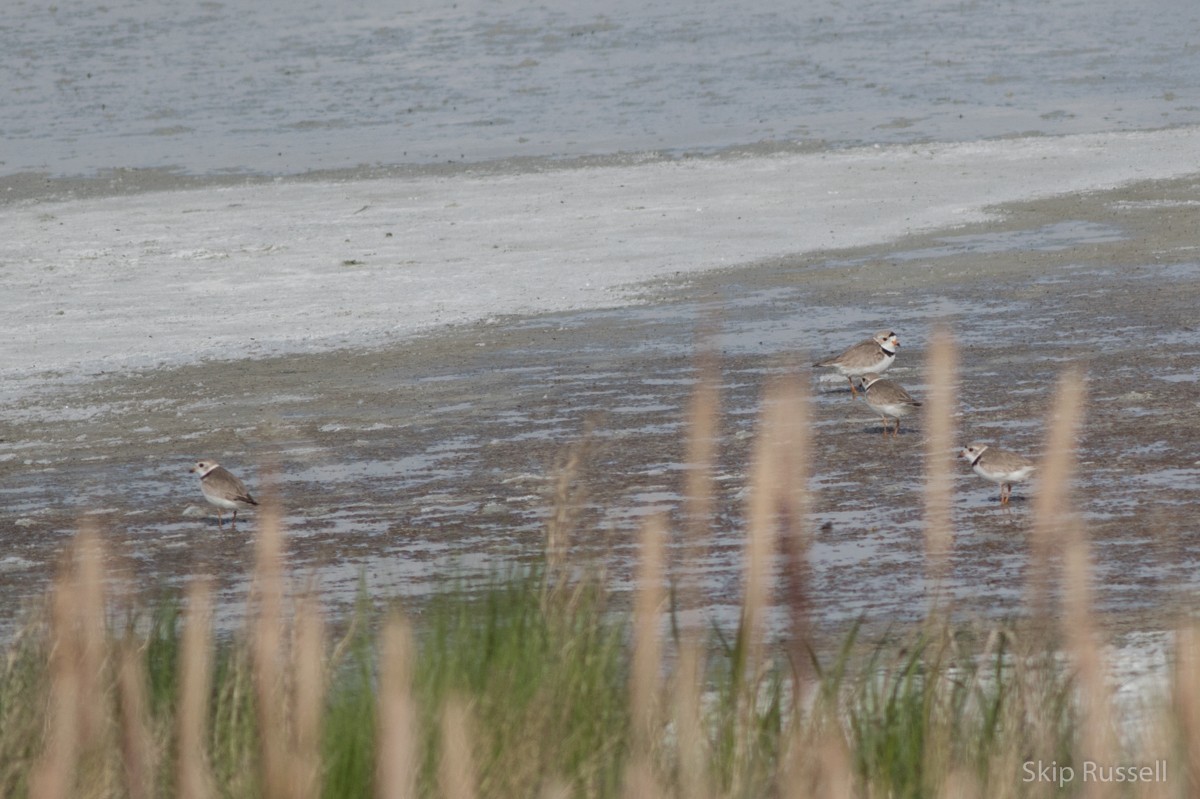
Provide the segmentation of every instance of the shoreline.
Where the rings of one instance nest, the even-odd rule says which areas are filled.
[[[840,143],[817,140],[777,140],[695,147],[625,150],[608,153],[534,156],[511,156],[427,163],[362,164],[335,168],[315,168],[297,172],[274,172],[243,170],[221,170],[204,173],[190,172],[182,167],[118,166],[77,174],[59,174],[37,169],[0,174],[0,208],[23,203],[50,203],[108,198],[159,192],[190,191],[287,183],[341,183],[371,180],[506,176],[530,173],[565,172],[582,169],[641,166],[663,163],[799,155],[824,155],[884,148],[893,150],[943,148],[974,144],[989,144],[1026,140],[1051,142],[1082,137],[1158,134],[1199,128],[1194,124],[1176,124],[1127,130],[1098,131],[1089,133],[1006,133],[988,137],[964,139],[926,139],[886,144]]]
[[[576,167],[563,170],[325,182],[278,182],[0,207],[0,218],[13,235],[0,250],[0,263],[8,263],[9,310],[2,331],[13,344],[0,362],[7,400],[67,377],[132,368],[159,368],[202,358],[223,359],[386,344],[453,325],[509,315],[618,307],[642,302],[657,282],[860,245],[883,246],[906,235],[994,219],[997,205],[1043,196],[1063,196],[1194,171],[1200,160],[1200,127],[1141,134],[1093,135],[980,143],[858,149],[825,153],[795,152]],[[31,372],[52,369],[50,383]]]
[[[529,173],[566,172],[578,169],[624,167],[695,160],[720,160],[787,155],[830,153],[864,148],[860,145],[832,146],[824,142],[796,141],[764,141],[697,148],[617,151],[612,153],[581,155],[514,156],[429,163],[364,164],[335,168],[315,168],[300,172],[221,171],[205,173],[191,173],[180,167],[113,167],[82,174],[55,174],[45,170],[30,170],[0,175],[0,208],[15,204],[97,199],[158,192],[191,191],[285,183],[341,183],[371,180],[509,176]],[[1194,127],[1186,124],[1128,132],[1150,133]],[[982,141],[998,141],[1026,137],[1000,136]],[[946,141],[917,143],[948,145],[964,142]],[[1053,140],[1070,134],[1034,136]]]

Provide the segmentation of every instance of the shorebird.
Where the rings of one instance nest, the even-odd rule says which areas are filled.
[[[231,528],[236,530],[236,516],[239,509],[255,506],[259,504],[251,495],[242,481],[216,462],[203,460],[196,463],[189,471],[198,475],[202,492],[206,500],[217,508],[219,527],[223,527],[221,509],[229,509],[233,511]]]
[[[890,367],[894,361],[899,347],[898,335],[891,331],[880,331],[871,338],[858,343],[840,354],[815,363],[813,367],[831,367],[849,380],[852,396],[857,396],[853,378],[872,373],[878,374]]]
[[[1019,454],[978,443],[972,443],[962,449],[960,456],[970,462],[975,473],[1000,485],[1000,504],[1007,504],[1011,495],[1013,483],[1025,480],[1033,473],[1035,466],[1034,462]]]
[[[888,418],[895,418],[895,429],[892,435],[898,435],[901,417],[909,414],[923,403],[914,399],[904,388],[894,381],[881,378],[876,373],[868,373],[862,376],[862,393],[867,405],[880,414],[883,422],[883,433],[887,435],[889,427]]]

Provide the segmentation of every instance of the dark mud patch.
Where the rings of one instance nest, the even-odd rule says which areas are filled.
[[[647,287],[645,304],[623,309],[500,319],[374,350],[224,362],[98,378],[6,408],[0,423],[0,604],[4,631],[45,588],[61,550],[85,519],[103,531],[128,591],[149,595],[204,570],[219,579],[225,626],[237,623],[252,565],[254,514],[244,514],[237,532],[219,529],[186,468],[200,457],[216,458],[260,491],[273,479],[287,512],[289,563],[320,586],[335,616],[347,612],[361,587],[376,599],[399,597],[416,612],[430,591],[463,575],[483,575],[538,558],[563,450],[584,436],[589,442],[571,562],[603,569],[617,590],[629,587],[639,522],[650,512],[680,513],[686,409],[696,378],[697,329],[711,327],[721,364],[722,408],[715,516],[702,571],[706,615],[721,622],[737,618],[749,456],[765,380],[777,373],[811,374],[807,364],[885,326],[901,333],[902,353],[889,374],[919,397],[924,390],[923,348],[934,323],[949,322],[961,345],[960,434],[1039,456],[1054,384],[1063,366],[1078,365],[1088,376],[1088,415],[1079,445],[1077,500],[1091,535],[1098,607],[1111,630],[1161,629],[1197,587],[1196,510],[1200,487],[1200,438],[1194,384],[1200,375],[1200,184],[1184,180],[1008,206],[998,222],[912,238],[889,246],[776,261]],[[896,439],[880,436],[878,419],[839,382],[814,377],[812,597],[820,631],[837,634],[858,616],[880,627],[919,618],[928,606],[923,561],[921,419],[911,416]],[[1033,484],[1019,485],[1010,507],[963,465],[957,484],[951,589],[961,615],[997,618],[1025,613]]]

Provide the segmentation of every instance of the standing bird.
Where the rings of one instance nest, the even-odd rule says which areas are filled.
[[[910,414],[914,408],[920,407],[922,403],[914,399],[904,388],[894,381],[881,378],[876,373],[868,373],[862,376],[862,393],[867,405],[880,414],[883,422],[883,433],[887,435],[889,427],[888,418],[895,418],[895,428],[893,435],[898,435],[901,417]]]
[[[814,367],[832,367],[840,374],[848,378],[853,398],[857,396],[853,378],[860,377],[870,373],[880,373],[890,367],[895,359],[899,345],[898,337],[893,331],[880,331],[871,338],[856,344],[840,354],[813,364]]]
[[[1023,481],[1031,475],[1035,468],[1034,462],[1019,454],[978,443],[973,443],[963,448],[959,456],[970,462],[975,473],[1000,485],[1000,504],[1007,504],[1011,495],[1012,483]]]
[[[199,475],[200,487],[206,500],[217,508],[219,527],[223,527],[221,509],[229,509],[233,511],[231,528],[236,530],[236,516],[239,509],[255,506],[259,504],[250,494],[242,481],[220,465],[213,461],[199,461],[189,471]]]

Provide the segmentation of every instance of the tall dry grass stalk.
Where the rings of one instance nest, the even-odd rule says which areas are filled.
[[[925,432],[925,538],[926,582],[929,587],[931,612],[941,606],[941,592],[948,574],[949,560],[953,547],[952,492],[954,473],[954,447],[957,434],[955,421],[958,362],[957,348],[951,335],[944,327],[938,327],[931,337],[928,359],[929,384],[923,417]]]
[[[643,524],[641,549],[637,569],[633,623],[633,644],[630,697],[633,745],[636,751],[647,752],[653,747],[660,724],[661,676],[663,649],[660,630],[665,599],[665,593],[663,585],[666,530],[665,520],[659,515],[653,515]]]
[[[625,799],[658,799],[665,795],[655,775],[649,758],[643,755],[634,755],[629,766],[626,770],[622,794]]]
[[[686,464],[688,468],[684,490],[684,536],[677,588],[678,606],[687,614],[680,631],[677,663],[671,678],[669,714],[676,736],[675,767],[678,796],[707,799],[713,791],[707,767],[711,756],[702,709],[704,658],[701,624],[692,616],[709,602],[701,577],[704,561],[708,555],[714,502],[713,477],[718,454],[721,372],[717,353],[705,343],[697,359],[697,381],[689,403]],[[631,710],[636,714],[639,700],[633,693]],[[648,730],[647,719],[638,720],[633,723]],[[640,668],[648,672],[649,663]],[[710,330],[702,338],[707,342]],[[644,687],[645,677],[638,680]]]
[[[414,642],[408,623],[397,614],[386,623],[380,637],[379,670],[378,720],[376,758],[376,799],[412,799],[417,796],[417,775],[419,768],[417,714],[412,688],[413,676]]]
[[[936,673],[951,643],[948,639],[948,623],[952,610],[946,590],[954,544],[952,511],[956,429],[958,358],[956,345],[948,330],[939,326],[931,336],[927,365],[929,380],[923,415],[925,442],[924,528],[925,578],[928,605],[925,625],[929,642],[922,656],[927,668]],[[937,774],[946,768],[946,757],[954,744],[945,726],[935,726],[930,732],[930,744],[926,747],[924,767],[928,773]]]
[[[311,591],[294,603],[290,627],[285,605],[289,590],[283,563],[283,519],[272,470],[263,470],[265,484],[258,519],[255,570],[251,594],[252,605],[250,635],[256,715],[259,732],[262,794],[269,799],[315,799],[321,792],[320,750],[320,727],[325,695],[325,625],[317,600]]]
[[[809,554],[810,541],[807,527],[809,500],[807,487],[810,452],[810,413],[806,387],[792,376],[774,380],[766,388],[751,465],[744,564],[744,593],[739,632],[743,675],[733,689],[744,693],[733,722],[736,729],[733,753],[734,770],[729,791],[735,794],[754,789],[752,774],[743,772],[753,760],[748,748],[760,699],[759,689],[765,665],[764,634],[765,612],[772,603],[774,584],[773,558],[781,552],[784,572],[784,603],[790,627],[788,653],[792,669],[790,716],[797,719],[808,697],[811,680],[809,656],[810,641]],[[799,743],[800,733],[793,728],[793,748]]]
[[[150,725],[146,685],[147,676],[141,651],[133,640],[127,639],[118,649],[118,664],[117,687],[121,725],[121,750],[124,767],[124,781],[129,799],[151,799],[155,794],[154,784],[158,764],[154,737]]]
[[[72,624],[78,604],[77,591],[73,581],[60,575],[53,589],[50,626],[51,644],[49,664],[50,696],[44,749],[31,774],[29,791],[32,799],[60,799],[67,796],[72,784],[79,755],[80,742],[78,717],[83,711],[82,705],[84,694],[82,683],[81,648]]]
[[[290,779],[288,749],[289,730],[286,713],[284,641],[284,583],[282,553],[282,515],[274,489],[270,487],[263,491],[258,518],[255,570],[251,595],[254,607],[249,615],[251,619],[250,640],[260,748],[262,791],[265,799],[289,799]]]
[[[707,799],[714,793],[708,767],[711,756],[702,705],[704,683],[702,643],[697,639],[685,639],[681,644],[677,666],[673,675],[671,715],[676,735],[677,795],[691,799]]]
[[[630,703],[632,755],[626,768],[626,783],[625,792],[627,796],[648,797],[661,795],[653,765],[660,733],[660,712],[662,696],[661,675],[663,659],[663,649],[660,632],[665,593],[663,586],[666,529],[665,520],[658,514],[647,519],[642,528],[642,543],[637,565],[633,623],[633,646],[629,698]]]
[[[84,524],[55,581],[51,607],[50,695],[45,748],[30,777],[29,793],[32,799],[54,799],[79,796],[77,773],[82,762],[90,766],[87,780],[91,791],[102,791],[107,780],[102,765],[89,756],[103,748],[110,719],[106,712],[106,672],[108,665],[106,637],[104,567],[105,552],[98,531],[90,524]]]
[[[785,799],[852,799],[856,796],[854,772],[850,754],[841,735],[827,731],[825,735],[817,737],[806,734],[793,735],[789,761],[781,779],[781,796]]]
[[[210,581],[204,576],[193,580],[188,590],[187,608],[180,655],[180,682],[176,726],[176,790],[180,799],[205,799],[215,795],[215,783],[208,760],[207,743],[209,724],[208,704],[211,693],[212,651],[212,591]]]
[[[105,671],[112,666],[108,659],[106,572],[107,554],[98,530],[85,526],[85,533],[80,539],[75,560],[76,579],[75,595],[79,603],[74,611],[80,644],[81,699],[85,705],[79,718],[81,740],[87,744],[99,743],[110,721],[106,711],[107,679],[110,675]]]
[[[1181,753],[1184,760],[1182,779],[1186,787],[1186,795],[1190,797],[1200,796],[1200,623],[1193,621],[1182,621],[1175,634],[1176,655],[1173,678],[1172,695],[1177,730],[1176,738],[1182,742]]]
[[[453,696],[447,702],[442,714],[441,758],[439,764],[439,784],[442,796],[448,799],[474,799],[478,796],[477,779],[473,753],[471,715],[466,701]]]
[[[1041,489],[1035,508],[1035,558],[1049,559],[1055,546],[1062,552],[1063,574],[1063,599],[1062,632],[1078,678],[1081,703],[1081,737],[1076,755],[1079,762],[1088,761],[1104,764],[1116,763],[1118,750],[1112,716],[1112,696],[1108,684],[1108,668],[1099,640],[1099,631],[1093,615],[1092,569],[1090,549],[1082,522],[1070,504],[1070,481],[1075,471],[1076,441],[1083,411],[1085,384],[1078,372],[1070,369],[1060,378],[1047,434]],[[1111,787],[1106,783],[1095,781],[1086,784],[1088,796],[1112,795]],[[1041,581],[1035,588],[1040,592],[1049,592],[1048,563],[1040,563]],[[1039,601],[1044,607],[1050,601],[1043,595]]]
[[[782,388],[776,385],[769,393],[760,415],[759,430],[753,453],[746,515],[748,521],[743,556],[743,597],[739,629],[745,637],[747,672],[753,676],[761,659],[762,617],[771,600],[773,576],[771,560],[778,547],[778,500],[783,491],[783,473],[776,468],[777,448],[768,432],[786,424]]]
[[[939,799],[980,799],[984,796],[977,776],[964,769],[956,769],[950,773],[944,781],[938,794]],[[1009,788],[1002,788],[997,791],[993,785],[989,796],[998,797],[1004,795],[1011,795]]]
[[[1028,589],[1034,619],[1052,619],[1054,583],[1053,565],[1068,534],[1069,482],[1074,471],[1076,436],[1082,397],[1082,382],[1075,372],[1067,372],[1059,381],[1054,403],[1047,420],[1043,457],[1039,465],[1039,491],[1034,495],[1030,577]]]
[[[770,604],[773,585],[772,558],[778,550],[784,552],[786,604],[790,619],[793,667],[797,670],[797,702],[801,697],[806,676],[809,624],[808,501],[807,482],[810,456],[809,409],[806,389],[797,379],[789,377],[774,381],[766,390],[752,462],[747,513],[747,540],[744,556],[745,584],[741,626],[747,637],[747,675],[754,679],[762,663],[762,620],[766,607]]]
[[[1042,458],[1038,465],[1038,489],[1033,498],[1029,569],[1026,589],[1032,627],[1020,642],[1020,658],[1023,663],[1041,663],[1033,668],[1057,669],[1059,664],[1046,661],[1046,654],[1055,647],[1054,635],[1057,630],[1067,631],[1055,611],[1055,567],[1068,534],[1069,510],[1069,483],[1074,470],[1076,435],[1081,399],[1081,384],[1077,375],[1066,373],[1059,381],[1054,400],[1047,414]],[[1050,727],[1036,719],[1032,730],[1034,750],[1041,752],[1056,751],[1058,744]]]
[[[290,762],[291,780],[290,789],[295,799],[315,799],[321,794],[321,727],[327,681],[326,665],[326,626],[319,600],[311,588],[298,600],[293,634],[291,675],[292,681],[292,728]]]

